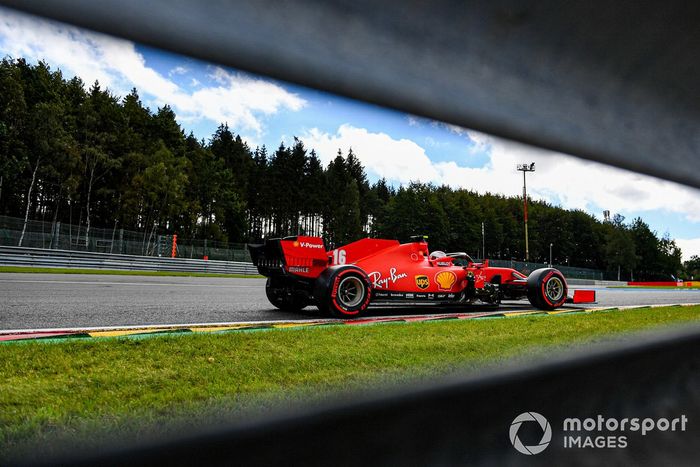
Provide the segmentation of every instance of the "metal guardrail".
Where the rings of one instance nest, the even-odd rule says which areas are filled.
[[[565,275],[568,286],[597,286],[601,287],[612,286],[622,286],[627,285],[627,282],[623,281],[600,280],[586,279],[570,278],[569,276]]]
[[[129,270],[196,272],[210,273],[258,275],[257,269],[251,262],[238,262],[176,258],[124,255],[68,250],[58,250],[23,247],[16,247],[0,246],[0,266],[75,268]],[[616,285],[627,284],[624,282],[572,278],[566,275],[569,285]]]
[[[31,248],[82,251],[126,255],[164,257],[170,254],[173,242],[173,236],[168,234],[159,234],[148,236],[141,232],[119,229],[92,228],[87,239],[84,226],[58,222],[46,222],[39,220],[28,220],[25,235],[21,237],[25,219],[0,215],[0,246],[19,246]],[[210,259],[223,261],[250,262],[250,257],[244,243],[235,243],[221,242],[204,239],[200,240],[179,238],[176,245],[178,258],[202,259],[205,255]],[[20,237],[24,238],[23,243],[19,244]]]
[[[537,269],[547,267],[556,267],[567,279],[572,278],[581,279],[602,280],[605,273],[601,270],[588,268],[574,267],[558,264],[550,265],[545,263],[531,262],[527,262],[512,260],[489,259],[489,264],[492,266],[506,267],[515,269],[527,275],[531,272]]]
[[[0,266],[9,266],[104,269],[150,271],[194,272],[203,273],[236,274],[255,275],[259,273],[253,263],[177,258],[140,256],[63,250],[53,250],[33,248],[0,246]]]

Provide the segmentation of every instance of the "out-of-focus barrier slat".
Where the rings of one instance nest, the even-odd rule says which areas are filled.
[[[700,93],[696,92],[700,76],[700,2],[640,2],[631,0],[571,2],[552,0],[495,0],[481,3],[452,0],[414,1],[340,0],[253,1],[209,0],[204,8],[198,0],[0,0],[1,4],[178,52],[467,127],[700,187],[700,171],[691,169],[697,166],[700,143]]]
[[[126,270],[192,272],[253,275],[258,274],[257,269],[252,263],[161,257],[136,256],[62,250],[55,250],[0,246],[0,266],[45,267]]]
[[[0,0],[1,4],[182,53],[384,105],[405,111],[699,187],[700,121],[700,2],[580,2],[495,0],[490,2],[434,1],[233,1],[157,0]],[[66,465],[353,465],[514,465],[531,463],[597,465],[697,465],[700,422],[700,331],[646,338],[593,355],[584,355],[477,378],[437,382],[426,388],[381,392],[371,400],[358,400],[242,425],[217,427],[208,432],[119,451],[105,450],[90,459],[69,459]],[[558,430],[548,450],[534,457],[516,453],[507,435],[515,415],[535,410],[548,418],[556,431],[565,417],[688,417],[691,433],[663,432],[630,435],[628,448],[565,450]],[[572,178],[577,174],[549,174]]]

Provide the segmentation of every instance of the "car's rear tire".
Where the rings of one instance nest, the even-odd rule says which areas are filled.
[[[528,276],[527,283],[527,295],[528,299],[532,305],[539,309],[546,310],[553,310],[563,305],[567,298],[568,288],[564,277],[561,272],[553,268],[543,268],[534,271]]]
[[[308,300],[301,294],[296,292],[292,289],[285,287],[275,287],[272,278],[268,278],[266,282],[265,289],[266,295],[271,304],[277,308],[284,311],[294,312],[299,311],[308,305]]]
[[[341,318],[357,318],[364,314],[371,300],[371,285],[368,277],[360,268],[350,265],[330,267],[317,279],[314,295],[319,309],[322,313]]]

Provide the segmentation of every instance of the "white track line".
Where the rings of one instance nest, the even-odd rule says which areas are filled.
[[[30,329],[0,330],[0,335],[64,332],[94,332],[128,330],[171,329],[183,329],[203,327],[221,327],[247,325],[286,324],[298,324],[311,323],[330,324],[354,320],[349,320],[321,318],[322,319],[278,320],[270,320],[234,322],[192,323],[112,326],[65,328],[48,328]],[[542,310],[530,309],[522,310],[500,310],[479,312],[459,313],[422,314],[369,317],[364,319],[388,320],[387,321],[411,318],[434,318],[451,317],[468,314],[495,314],[510,313],[543,312]],[[673,303],[671,304],[633,305],[587,308],[568,308],[572,311],[576,310],[585,311],[597,311],[618,309],[625,310],[639,308],[653,308],[677,306],[699,306],[700,303]],[[362,317],[357,321],[363,321]]]
[[[15,330],[1,330],[0,335],[27,333],[50,332],[79,332],[84,331],[88,332],[107,331],[132,330],[151,329],[165,329],[201,327],[219,327],[243,325],[278,324],[284,324],[318,322],[338,322],[341,320],[329,319],[306,319],[304,320],[285,321],[277,320],[238,322],[195,323],[138,325],[105,326],[97,327],[56,328],[21,329]]]
[[[284,324],[325,323],[337,323],[350,320],[327,318],[318,318],[316,319],[284,320],[269,320],[234,322],[192,323],[164,324],[141,325],[106,326],[96,327],[54,328],[0,330],[0,335],[21,334],[47,332],[89,332],[108,331],[129,330],[152,329],[174,329],[204,327],[220,327],[246,325]],[[410,318],[448,317],[467,314],[469,313],[442,313],[438,314],[423,314],[384,316],[361,318],[357,321],[362,321],[363,319],[394,320]],[[487,312],[473,312],[473,314],[498,313],[503,313],[503,311],[491,311]],[[537,310],[517,310],[517,312],[535,311]]]

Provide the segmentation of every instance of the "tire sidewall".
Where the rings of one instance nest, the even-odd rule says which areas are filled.
[[[547,310],[552,310],[561,306],[565,303],[567,298],[568,288],[566,281],[562,273],[556,269],[552,268],[543,268],[532,272],[528,277],[527,286],[527,293],[530,303],[537,308]],[[554,278],[560,280],[563,288],[562,295],[558,301],[554,302],[547,296],[546,289],[548,282]]]
[[[329,311],[333,316],[344,318],[356,318],[362,315],[370,304],[372,294],[370,282],[368,277],[363,270],[355,266],[349,265],[329,268],[318,278],[315,296],[320,309]],[[338,298],[338,289],[342,281],[350,277],[359,278],[363,285],[363,293],[361,298],[357,305],[350,307],[343,304]]]

